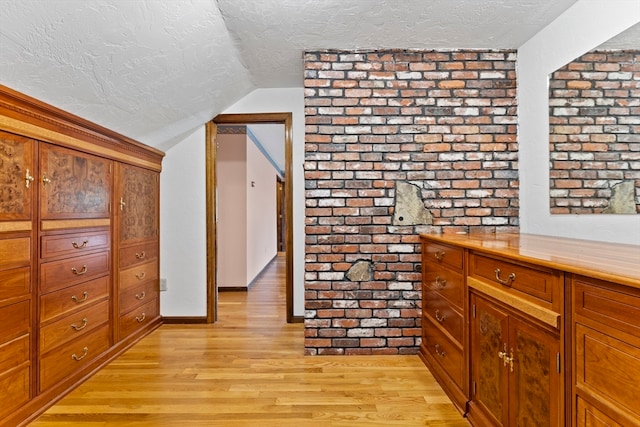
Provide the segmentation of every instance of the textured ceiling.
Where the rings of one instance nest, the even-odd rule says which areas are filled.
[[[576,0],[187,0],[0,0],[0,83],[49,103],[145,143],[165,150],[248,93],[258,87],[298,87],[302,85],[302,51],[315,49],[438,48],[517,48],[573,4]]]

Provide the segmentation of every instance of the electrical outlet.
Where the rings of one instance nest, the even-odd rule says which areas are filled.
[[[160,281],[160,291],[167,291],[167,279],[165,278],[161,278]]]

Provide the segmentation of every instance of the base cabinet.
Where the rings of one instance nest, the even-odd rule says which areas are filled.
[[[493,302],[480,295],[471,292],[471,310],[473,314],[471,321],[471,397],[469,418],[480,420],[479,425],[506,426],[562,426],[563,422],[560,411],[562,398],[562,375],[560,364],[560,341],[557,333],[549,332],[532,322],[521,319],[517,313],[497,302]]]
[[[17,426],[27,424],[51,404],[160,324],[158,285],[159,256],[158,231],[158,179],[163,153],[6,88],[0,85],[0,115],[3,124],[0,134],[0,426]],[[137,271],[136,286],[126,292],[118,287],[121,257],[132,268],[142,259],[147,262],[144,272]],[[114,207],[123,205],[127,196],[128,212],[122,215]],[[142,238],[133,242],[118,238],[121,231],[127,238]],[[136,171],[122,180],[119,173],[130,170]],[[121,300],[124,308],[122,314],[117,306]]]
[[[452,401],[475,427],[569,427],[640,426],[640,336],[640,246],[625,245],[533,235],[496,233],[459,235],[422,235],[422,359]]]

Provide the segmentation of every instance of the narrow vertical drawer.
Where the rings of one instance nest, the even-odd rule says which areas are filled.
[[[31,290],[30,281],[30,267],[24,267],[10,270],[0,271],[0,300],[5,299],[30,295]]]
[[[435,291],[457,307],[462,308],[464,300],[464,279],[462,275],[452,270],[435,265],[431,263],[427,263],[425,267],[422,281],[425,286]]]
[[[72,313],[67,316],[45,326],[40,328],[39,343],[40,341],[40,352],[43,354],[60,345],[76,340],[109,321],[109,300],[104,301]]]
[[[30,400],[30,366],[26,365],[10,372],[4,375],[0,374],[0,402],[3,402],[0,406],[0,420]]]
[[[25,334],[0,346],[0,377],[3,372],[7,371],[21,364],[29,361],[30,353],[30,334]]]
[[[30,300],[24,301],[5,306],[0,308],[0,323],[2,326],[0,329],[0,344],[18,337],[19,336],[29,333],[30,329]]]
[[[463,339],[463,316],[451,306],[447,301],[440,297],[438,293],[424,286],[423,291],[423,315],[430,318],[432,322],[439,325],[460,345],[462,345]]]
[[[464,366],[462,353],[460,349],[452,342],[427,318],[427,320],[423,326],[424,330],[423,345],[424,349],[447,373],[456,384],[462,389],[463,384],[463,378]]]
[[[84,253],[101,249],[108,249],[110,246],[110,233],[108,229],[103,231],[50,235],[41,237],[41,258],[48,258],[67,255],[80,255]]]
[[[41,281],[40,286],[43,293],[54,291],[79,283],[83,282],[108,274],[110,266],[109,259],[109,251],[93,254],[45,263],[41,264]]]
[[[450,268],[460,271],[462,270],[463,262],[463,249],[459,247],[451,246],[445,244],[428,241],[423,240],[423,248],[422,252],[423,262],[428,261],[447,266]]]
[[[146,282],[131,288],[119,294],[119,310],[120,314],[126,313],[134,308],[158,297],[158,285],[157,281],[148,281]]]
[[[90,305],[99,300],[108,298],[110,291],[110,276],[104,276],[97,279],[69,287],[56,292],[43,295],[40,299],[40,322],[43,323],[47,322],[54,318],[82,308]]]
[[[119,271],[119,290],[121,291],[129,289],[141,283],[148,281],[155,281],[158,277],[158,261],[156,260],[140,265],[136,265],[127,269]]]
[[[40,360],[40,391],[43,391],[55,385],[66,378],[80,372],[99,356],[109,348],[110,340],[109,325],[105,325],[79,339],[73,341],[67,345],[61,346],[50,352]]]
[[[157,241],[153,241],[146,243],[120,249],[119,256],[119,267],[122,269],[135,265],[145,263],[158,258],[158,254],[159,250]]]
[[[149,324],[159,316],[159,305],[157,299],[154,299],[141,306],[137,307],[131,311],[125,314],[120,316],[119,325],[120,326],[119,333],[119,338],[122,339],[128,336]]]
[[[31,239],[27,236],[22,238],[0,239],[0,268],[9,268],[12,266],[21,266],[29,263],[31,259]]]

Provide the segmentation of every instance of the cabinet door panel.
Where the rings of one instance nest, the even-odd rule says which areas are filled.
[[[109,218],[111,180],[111,161],[106,159],[42,143],[40,162],[41,166],[40,175],[42,183],[40,211],[42,219],[99,218]]]
[[[475,384],[475,392],[471,398],[491,420],[497,425],[508,425],[508,381],[509,369],[504,363],[504,359],[499,357],[500,353],[504,351],[508,338],[508,315],[482,298],[472,295],[471,303],[475,308],[475,314],[472,318],[471,333],[472,379]]]
[[[35,175],[33,160],[34,141],[30,139],[4,132],[0,132],[0,221],[17,220],[31,220],[32,195],[34,188],[33,182],[27,179]]]
[[[121,244],[156,238],[158,225],[157,220],[158,198],[158,174],[155,172],[127,165],[121,165],[119,181],[120,185],[120,233],[119,240]]]
[[[562,396],[560,385],[560,374],[558,370],[559,340],[556,335],[512,317],[509,324],[510,328],[510,349],[513,348],[513,372],[511,376],[511,405],[510,412],[512,420],[511,425],[524,426],[549,427],[562,425],[559,411],[560,409],[559,400]]]

